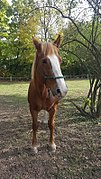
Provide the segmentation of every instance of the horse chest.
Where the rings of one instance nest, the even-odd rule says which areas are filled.
[[[53,96],[51,92],[50,94],[47,94],[49,95],[45,98],[44,99],[43,101],[42,99],[42,108],[47,111],[49,111],[54,104],[56,103],[56,100]]]

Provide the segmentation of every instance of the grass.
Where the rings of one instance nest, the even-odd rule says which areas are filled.
[[[7,98],[11,97],[12,99],[12,103],[15,102],[17,102],[17,100],[21,100],[21,102],[25,102],[27,98],[27,95],[29,83],[25,82],[12,83],[4,82],[5,83],[0,83],[0,95],[2,96],[9,97]],[[85,97],[87,95],[88,87],[89,89],[89,84],[88,80],[71,80],[66,82],[68,87],[68,93],[67,98],[75,98],[75,99],[79,97]]]
[[[28,83],[22,82],[14,83],[8,82],[10,83],[6,82],[2,82],[1,84],[0,82],[0,95],[6,95],[6,94],[11,96],[12,95],[18,95],[18,94],[25,97],[27,92],[28,87]]]
[[[28,85],[30,84],[22,82],[16,83],[9,83],[3,82],[5,83],[1,83],[0,86],[0,96],[2,97],[1,99],[1,103],[5,104],[5,105],[9,104],[10,105],[15,105],[13,104],[18,105],[25,105],[27,103],[27,99]]]
[[[87,80],[70,80],[72,81],[67,81],[67,83],[69,87],[69,91],[68,96],[71,97],[77,98],[78,97],[86,97],[89,87],[89,81]]]
[[[101,179],[101,159],[100,150],[101,152],[100,140],[99,142],[100,136],[101,126],[94,122],[90,119],[80,116],[78,112],[74,106],[67,100],[70,99],[81,105],[83,104],[83,101],[87,94],[89,88],[89,84],[88,80],[73,80],[67,81],[68,87],[68,93],[66,97],[59,103],[59,106],[55,120],[55,139],[57,146],[56,154],[51,153],[48,148],[47,145],[49,138],[49,130],[47,124],[39,123],[39,129],[37,134],[39,141],[40,145],[38,154],[34,155],[31,145],[32,132],[31,131],[31,118],[28,107],[27,99],[28,83],[21,82],[17,83],[9,83],[4,82],[0,83],[0,178],[3,179],[9,178],[12,179],[51,179]],[[40,113],[39,119],[44,118],[43,113]]]

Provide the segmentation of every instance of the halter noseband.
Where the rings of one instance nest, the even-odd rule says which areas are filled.
[[[55,76],[57,77],[53,76],[44,76],[44,77],[46,80],[51,79],[49,80],[54,79],[60,79],[65,77],[63,76]]]

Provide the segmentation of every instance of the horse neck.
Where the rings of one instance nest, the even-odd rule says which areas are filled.
[[[35,87],[35,91],[41,96],[42,95],[44,90],[46,90],[46,87],[44,83],[43,76],[37,71],[36,70],[34,67],[32,79],[33,82]]]
[[[43,89],[45,84],[44,83],[43,77],[39,74],[38,73],[37,71],[34,77],[34,79],[35,85],[40,89],[38,90],[42,89],[41,90]]]
[[[44,79],[42,78],[44,78],[40,72],[40,71],[37,70],[38,61],[37,60],[38,56],[37,58],[37,52],[36,55],[34,62],[33,60],[32,69],[31,76],[32,74],[32,80],[36,90],[35,91],[39,94],[40,92],[40,96],[43,92],[44,91],[46,91],[46,87],[44,83]]]

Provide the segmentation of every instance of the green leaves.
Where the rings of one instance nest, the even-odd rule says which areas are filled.
[[[0,76],[10,75],[17,76],[21,76],[28,75],[29,77],[30,72],[31,64],[33,60],[34,52],[32,42],[32,38],[33,34],[35,34],[37,30],[38,20],[37,22],[37,17],[30,13],[32,9],[32,4],[30,4],[28,0],[22,1],[24,0],[17,0],[12,2],[12,6],[9,6],[6,0],[2,0],[1,3],[2,10],[0,12],[0,60]]]
[[[89,98],[87,98],[85,102],[86,106],[89,106],[90,108],[91,104],[91,99]]]

